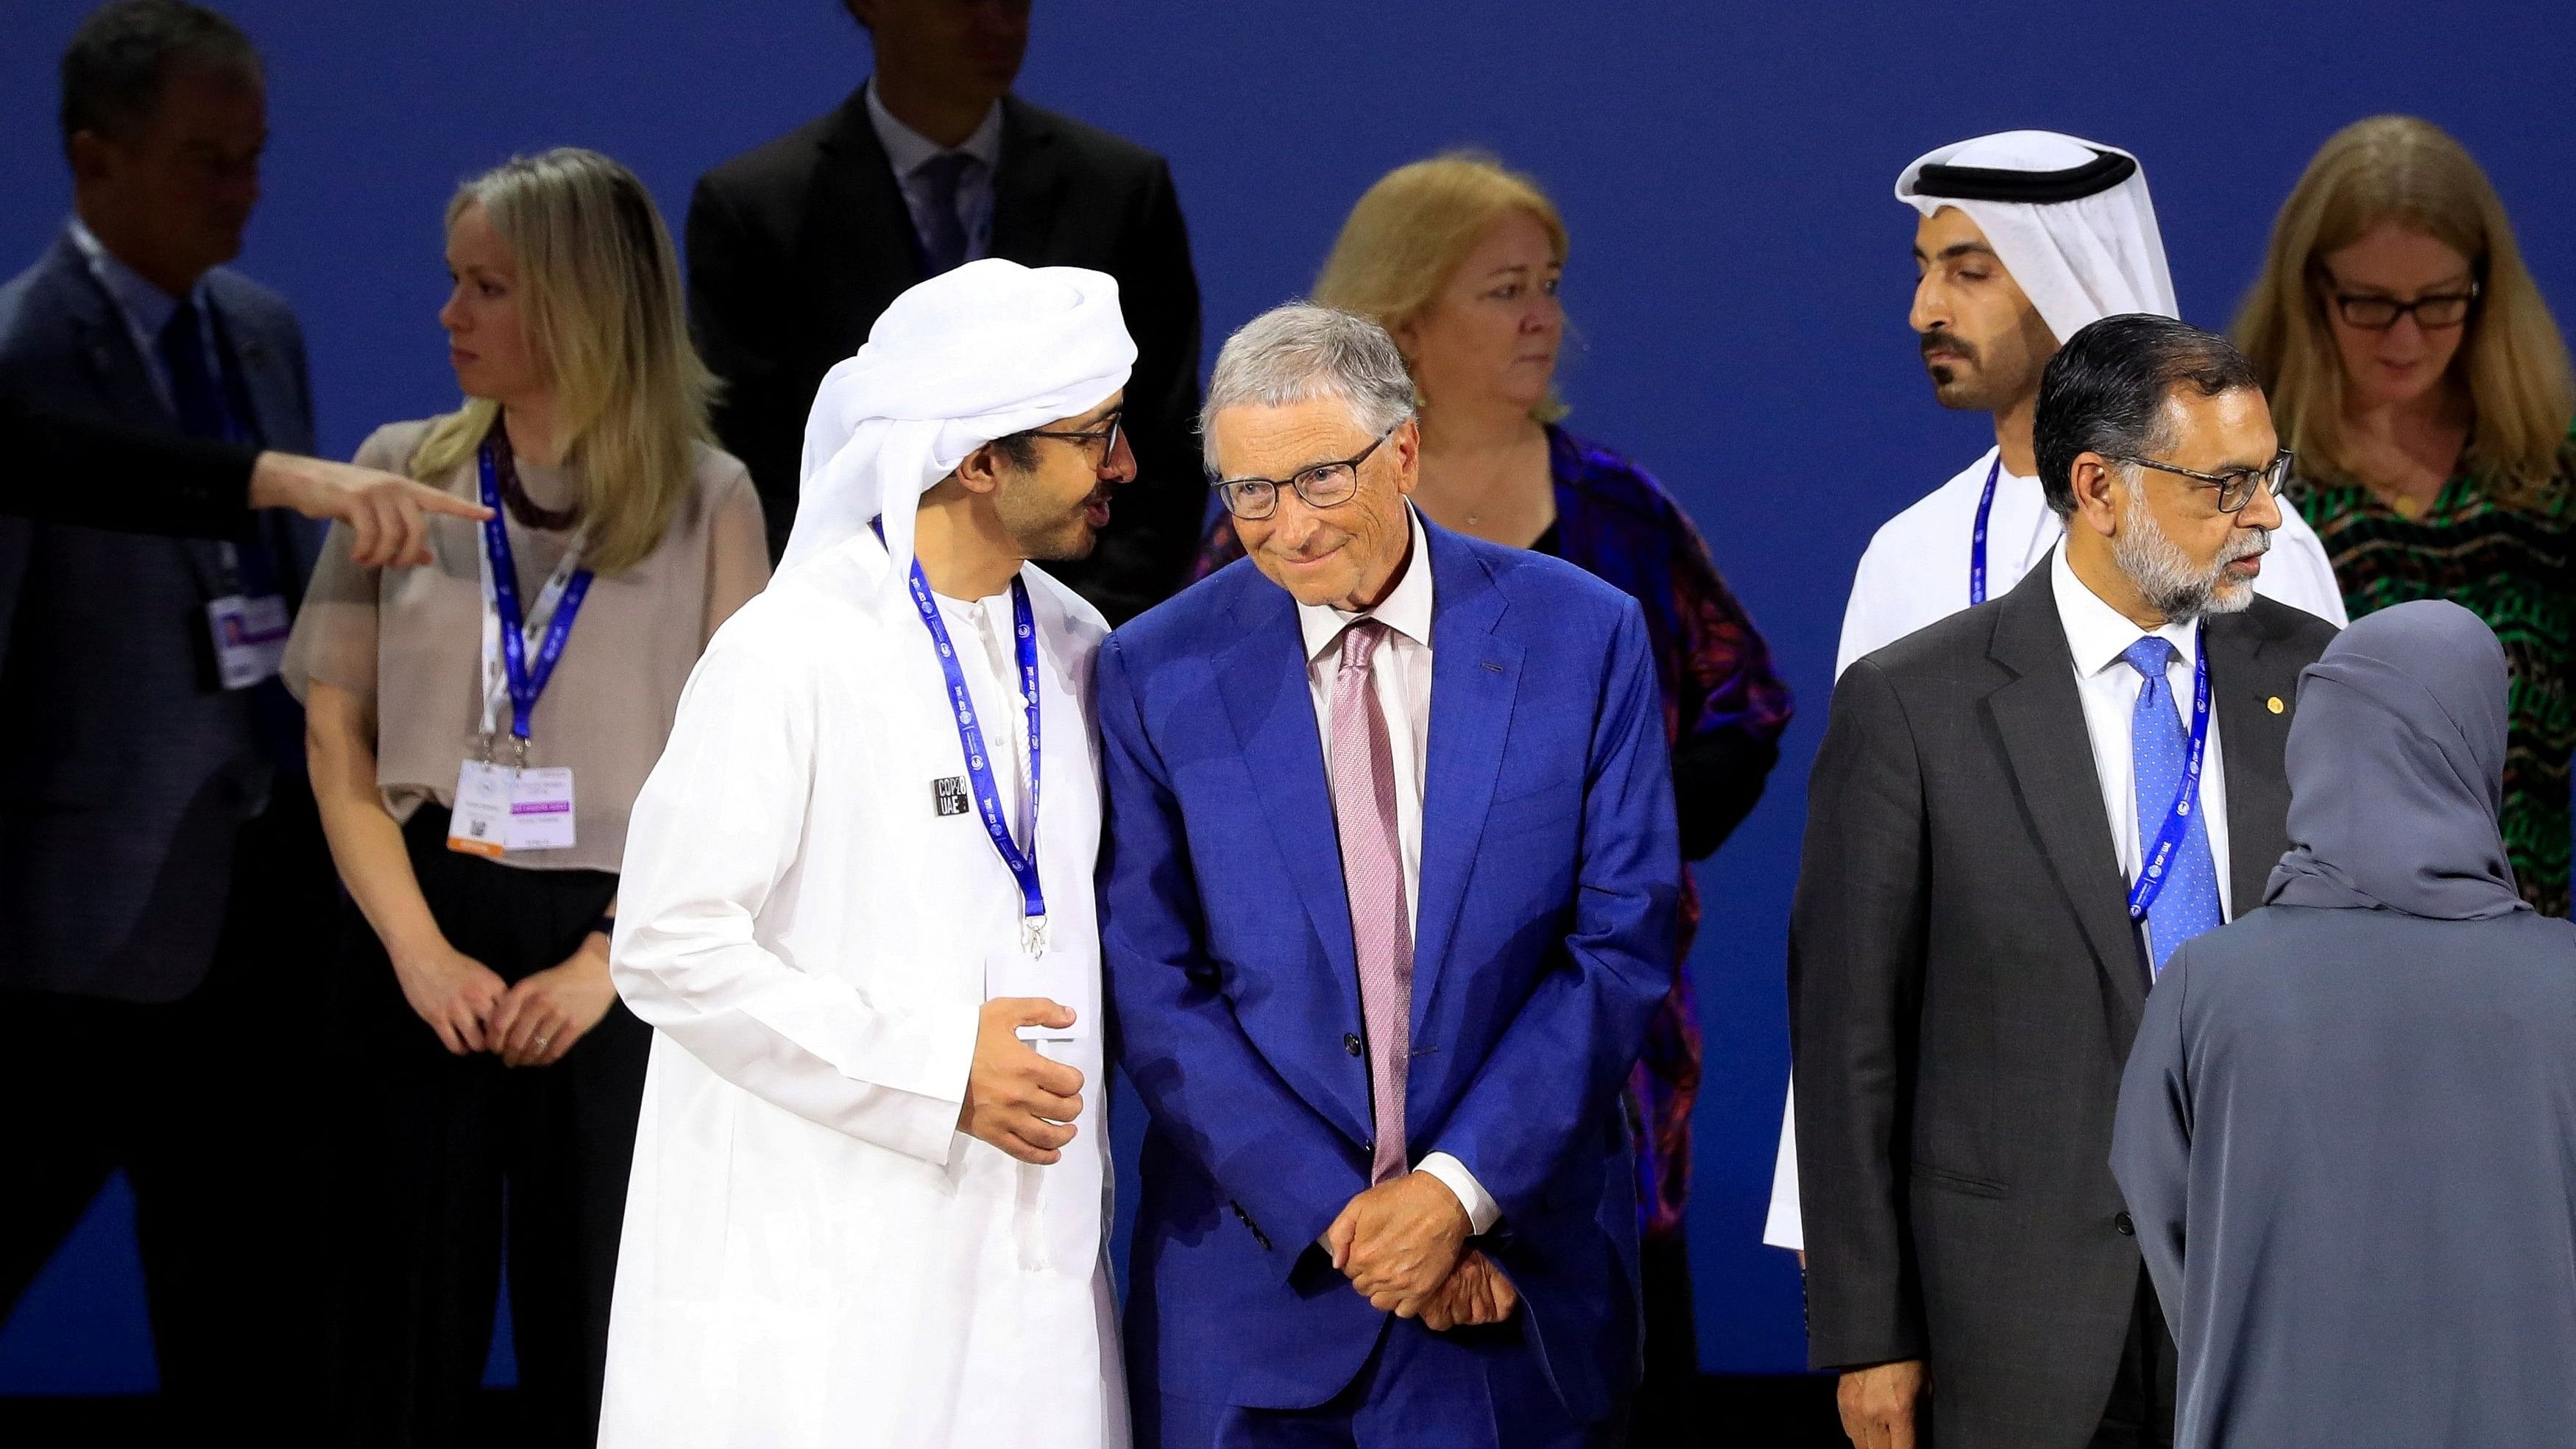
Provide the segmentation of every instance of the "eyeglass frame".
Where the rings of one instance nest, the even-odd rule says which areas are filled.
[[[1099,466],[1102,471],[1108,468],[1123,430],[1123,407],[1113,410],[1104,417],[1100,426],[1085,430],[1052,430],[1036,429],[1026,430],[1018,436],[1053,439],[1084,446],[1096,441],[1105,441]]]
[[[1379,435],[1369,446],[1349,459],[1321,462],[1301,469],[1288,480],[1253,477],[1211,480],[1211,486],[1230,517],[1247,521],[1260,521],[1275,516],[1278,493],[1282,486],[1292,490],[1305,506],[1318,509],[1338,507],[1349,502],[1357,494],[1359,467],[1412,418],[1409,413]],[[1314,474],[1347,468],[1350,479],[1350,491],[1329,501],[1320,501],[1311,495],[1301,481]],[[1235,508],[1233,490],[1252,484],[1261,484],[1270,487],[1272,501],[1269,508],[1257,514],[1248,514]]]
[[[2447,292],[2427,294],[2405,302],[2381,295],[2345,292],[2333,274],[2321,267],[2319,271],[2337,316],[2345,325],[2368,331],[2389,331],[2402,319],[2412,315],[2420,331],[2449,330],[2467,325],[2483,292],[2482,284],[2472,278],[2465,292]],[[2349,310],[2358,302],[2388,306],[2392,310],[2386,322],[2374,323],[2357,320]],[[2420,310],[2426,305],[2459,303],[2462,311],[2456,320],[2436,323],[2425,320]]]
[[[2131,455],[2103,454],[2106,459],[2189,478],[2218,489],[2218,511],[2230,515],[2238,514],[2254,500],[2256,488],[2263,488],[2278,498],[2289,477],[2296,454],[2290,449],[2278,449],[2273,463],[2263,470],[2237,470],[2227,474],[2212,474],[2156,460]],[[2244,496],[2231,505],[2227,501],[2228,491],[2234,479],[2249,479]]]

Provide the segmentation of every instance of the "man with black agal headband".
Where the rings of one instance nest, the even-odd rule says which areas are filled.
[[[2181,945],[2254,902],[2287,840],[2282,752],[2297,675],[2333,634],[2323,620],[2256,595],[2252,581],[2282,517],[2271,491],[2288,469],[2248,362],[2224,339],[2167,318],[2129,314],[2086,326],[2047,365],[2035,410],[2036,466],[2066,539],[2015,589],[1858,660],[1841,676],[1810,783],[1808,826],[1790,929],[1789,976],[1800,1168],[1805,1190],[1811,1363],[1840,1373],[1841,1417],[1860,1449],[1911,1449],[1925,1439],[1946,1449],[2099,1449],[2164,1443],[2172,1421],[2173,1352],[2108,1164],[2120,1074],[2155,977]]]
[[[2017,130],[1943,146],[1915,160],[1897,178],[1895,197],[1917,212],[1913,248],[1918,277],[1909,314],[1937,400],[1947,409],[1991,414],[1995,446],[1879,529],[1857,568],[1836,659],[1838,675],[1856,660],[1962,609],[2005,594],[2042,563],[2066,530],[2037,476],[2033,431],[2042,370],[2061,343],[2100,318],[2121,314],[2180,316],[2145,172],[2126,151],[2054,132]],[[2314,532],[2286,502],[2254,591],[2340,626],[2346,617],[2331,569]],[[1802,1247],[1794,1138],[1785,1128],[1764,1241],[1783,1247]]]
[[[2576,926],[2536,914],[2518,895],[2498,823],[2507,737],[2507,658],[2476,615],[2450,602],[2417,600],[2362,618],[2304,672],[2286,750],[2291,848],[2271,873],[2261,909],[2182,948],[2156,988],[2125,1076],[2111,1159],[2182,1355],[2176,1444],[2196,1449],[2315,1444],[2357,1449],[2564,1444],[2576,1431],[2576,968]]]

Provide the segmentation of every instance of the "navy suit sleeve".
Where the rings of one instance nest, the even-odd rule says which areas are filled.
[[[1282,1277],[1363,1184],[1341,1136],[1281,1079],[1245,1034],[1224,991],[1221,970],[1209,957],[1180,804],[1146,729],[1120,640],[1113,634],[1099,653],[1095,693],[1101,728],[1106,829],[1100,869],[1101,944],[1120,1058],[1161,1132],[1187,1155],[1284,1250]]]
[[[1624,601],[1590,747],[1581,822],[1582,842],[1573,918],[1562,963],[1538,983],[1498,1041],[1450,1120],[1425,1149],[1448,1152],[1460,1160],[1509,1217],[1530,1210],[1577,1140],[1600,1130],[1638,1055],[1651,1014],[1670,988],[1681,865],[1660,692],[1642,615],[1634,601]]]
[[[2137,1243],[2170,1326],[2180,1333],[2192,1118],[2183,1036],[2189,946],[2178,949],[2150,994],[2140,1030],[2124,1072],[2112,1141],[2111,1165],[2133,1221]]]

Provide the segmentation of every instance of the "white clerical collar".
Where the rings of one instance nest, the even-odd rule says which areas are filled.
[[[958,147],[945,147],[905,125],[882,104],[872,77],[865,87],[865,102],[870,121],[897,178],[906,178],[927,161],[951,150],[971,156],[984,164],[988,175],[998,166],[1001,148],[1002,114],[997,100],[977,127]]]
[[[2148,633],[2104,600],[2074,573],[2062,546],[2052,552],[2051,587],[2078,675],[2089,677],[2121,663],[2123,654]],[[2196,660],[2198,638],[2197,621],[2171,621],[2151,633],[2172,643],[2186,667]]]
[[[1391,630],[1427,647],[1431,641],[1433,605],[1433,582],[1426,535],[1420,517],[1408,502],[1406,506],[1411,533],[1409,559],[1405,572],[1389,595],[1370,611],[1350,612],[1328,605],[1298,605],[1302,639],[1310,662],[1335,645],[1347,626],[1363,617],[1373,617]]]

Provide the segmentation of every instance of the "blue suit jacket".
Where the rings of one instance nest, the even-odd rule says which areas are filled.
[[[1368,1179],[1371,1101],[1366,1061],[1345,1046],[1364,1029],[1339,849],[1292,597],[1241,561],[1112,634],[1097,666],[1107,817],[1100,918],[1119,1058],[1151,1110],[1127,1322],[1138,1392],[1277,1409],[1322,1404],[1357,1374],[1386,1324],[1312,1244]],[[1635,1382],[1639,1351],[1633,1166],[1619,1092],[1670,977],[1680,865],[1656,678],[1638,605],[1564,562],[1427,528],[1434,587],[1433,672],[1406,1104],[1409,1154],[1453,1153],[1500,1203],[1504,1217],[1482,1245],[1515,1281],[1541,1358],[1571,1411],[1587,1420],[1609,1410]]]
[[[230,884],[234,841],[241,822],[266,804],[273,774],[258,744],[248,692],[215,688],[203,609],[222,574],[216,544],[0,518],[0,941],[0,985],[138,1001],[172,1001],[195,987],[210,963]],[[46,412],[177,431],[118,310],[66,234],[29,270],[0,287],[0,389]],[[263,447],[311,453],[313,440],[304,343],[283,298],[221,268],[205,279],[216,326]],[[318,535],[298,521],[270,531],[295,539],[290,598],[310,568]],[[52,487],[96,487],[92,479],[57,478]]]

